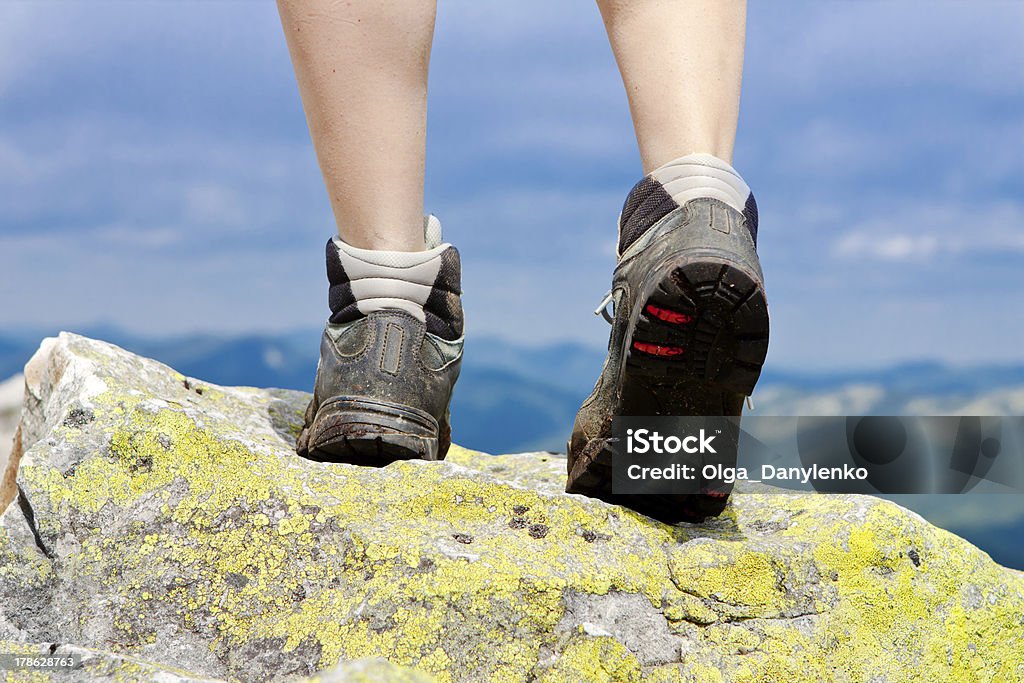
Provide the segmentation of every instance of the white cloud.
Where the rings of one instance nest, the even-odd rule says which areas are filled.
[[[833,255],[840,258],[863,258],[896,262],[928,262],[940,255],[957,256],[988,253],[1024,254],[1024,205],[1006,202],[983,204],[979,202],[939,203],[905,200],[899,208],[883,212],[854,226],[833,243]]]
[[[860,232],[846,234],[836,244],[835,250],[838,255],[851,258],[867,257],[889,261],[927,261],[935,254],[939,246],[938,240],[934,236],[923,235],[898,234],[875,236]]]

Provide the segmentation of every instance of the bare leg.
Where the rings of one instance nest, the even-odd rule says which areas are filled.
[[[341,239],[354,247],[385,250],[416,251],[424,249],[423,206],[428,65],[437,3],[430,0],[278,0],[278,7],[293,63],[309,127]]]
[[[612,488],[614,461],[612,424],[617,415],[739,416],[758,379],[768,347],[768,316],[763,277],[756,251],[757,209],[749,188],[730,163],[738,116],[745,34],[745,0],[598,0],[628,95],[645,175],[629,192],[619,217],[617,263],[607,300],[615,303],[608,358],[594,391],[577,414],[568,447],[566,492],[585,494],[624,505],[667,522],[694,521],[722,513],[732,485],[698,471],[699,483],[692,489],[664,490],[656,495],[627,495]],[[728,467],[735,466],[735,436],[725,435],[718,462]]]
[[[597,0],[627,92],[645,174],[674,159],[693,153],[707,153],[731,163],[739,109],[745,37],[746,0]]]

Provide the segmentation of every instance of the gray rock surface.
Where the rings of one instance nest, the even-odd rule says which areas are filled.
[[[5,472],[7,463],[11,450],[17,425],[19,421],[23,399],[24,378],[20,374],[0,382],[0,473]]]
[[[319,680],[582,681],[1024,680],[1024,576],[995,565],[984,553],[898,506],[866,496],[828,496],[739,491],[723,516],[700,525],[665,526],[629,510],[562,492],[565,461],[549,454],[490,456],[455,448],[444,463],[407,462],[376,469],[307,462],[291,450],[307,396],[298,392],[216,387],[107,344],[67,334],[46,342],[27,367],[25,410],[7,479],[16,478],[20,495],[0,515],[0,639],[16,644],[68,643],[97,652],[97,661],[147,666],[166,676],[263,681],[319,676]]]
[[[0,671],[7,667],[4,680],[8,682],[45,680],[49,679],[89,681],[95,683],[220,683],[223,682],[198,676],[171,666],[157,664],[123,654],[58,643],[23,643],[0,639],[0,655],[12,655],[35,659],[54,659],[63,662],[55,666],[44,666],[23,664],[5,657],[6,666],[0,666]]]

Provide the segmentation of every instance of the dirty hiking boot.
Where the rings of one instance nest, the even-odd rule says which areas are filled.
[[[432,215],[425,219],[426,252],[377,251],[354,248],[335,237],[327,243],[327,268],[330,285],[329,303],[332,314],[324,330],[313,398],[306,411],[304,427],[296,441],[299,455],[315,460],[379,466],[399,459],[443,460],[450,445],[449,403],[460,369],[463,345],[463,316],[460,297],[460,261],[457,249],[441,241],[440,223]]]
[[[666,522],[695,521],[721,513],[726,503],[730,488],[707,490],[704,494],[640,495],[612,495],[612,421],[614,416],[738,416],[758,380],[768,347],[769,320],[762,273],[756,251],[757,208],[748,187],[730,165],[708,154],[695,154],[672,161],[641,180],[629,193],[619,220],[618,259],[611,290],[598,311],[612,323],[609,354],[595,387],[578,412],[568,447],[567,492],[583,494],[622,504]],[[721,464],[735,465],[735,448],[731,451]],[[614,318],[605,308],[612,303]]]

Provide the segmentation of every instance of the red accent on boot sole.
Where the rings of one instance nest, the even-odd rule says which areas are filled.
[[[692,321],[692,316],[674,311],[657,307],[651,304],[647,304],[645,308],[647,313],[665,322],[676,324],[685,324]]]
[[[644,353],[657,356],[677,356],[683,354],[684,350],[682,347],[666,346],[642,342],[633,342],[633,348]]]

